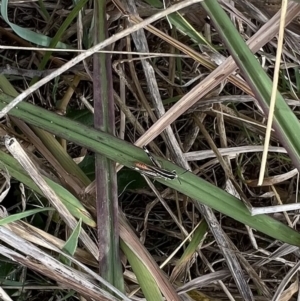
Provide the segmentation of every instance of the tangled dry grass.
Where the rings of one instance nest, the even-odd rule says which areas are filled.
[[[131,34],[115,40],[105,49],[111,53],[107,86],[112,87],[115,136],[136,145],[149,144],[151,152],[162,158],[166,158],[215,186],[239,198],[243,195],[254,208],[298,203],[298,173],[293,160],[277,134],[272,131],[264,185],[257,185],[265,135],[266,117],[254,93],[253,87],[237,69],[231,76],[229,63],[212,81],[207,80],[214,70],[225,63],[230,54],[215,24],[211,22],[201,4],[197,3],[183,9],[174,19],[160,19]],[[156,181],[150,182],[131,169],[125,168],[118,173],[118,199],[120,210],[121,251],[122,275],[125,285],[124,294],[132,300],[154,300],[157,292],[147,294],[145,286],[157,286],[167,300],[181,300],[299,300],[299,293],[297,269],[300,254],[297,245],[288,244],[253,229],[235,219],[203,205],[198,206],[186,195]],[[87,221],[76,226],[73,211],[68,221],[62,217],[63,208],[50,201],[60,215],[51,211],[29,211],[39,207],[47,207],[49,202],[38,194],[46,193],[40,186],[36,191],[21,169],[12,174],[6,147],[1,150],[2,190],[2,216],[17,216],[0,228],[1,272],[1,284],[0,299],[9,300],[110,300],[127,297],[111,293],[113,288],[107,289],[98,275],[97,251],[102,243],[94,225],[98,212],[94,202],[97,186],[97,158],[93,149],[75,142],[71,134],[62,138],[49,127],[50,134],[43,134],[41,129],[13,112],[1,120],[1,135],[15,136],[39,173],[64,187],[85,205]],[[8,23],[3,10],[0,27],[1,51],[1,91],[14,97],[38,81],[52,75],[53,80],[46,82],[25,101],[88,126],[93,126],[97,110],[95,91],[100,93],[105,89],[94,90],[99,78],[93,57],[88,55],[78,63],[68,66],[62,74],[59,68],[78,55],[70,50],[45,52],[40,48],[26,48],[34,45],[15,25],[52,37],[58,36],[58,41],[79,50],[89,49],[95,42],[93,38],[97,22],[93,2],[84,1],[83,8],[63,31],[63,25],[73,9],[75,3],[67,1],[15,1],[9,1],[7,13]],[[279,90],[298,119],[299,113],[299,4],[290,4],[290,16],[286,29],[279,83]],[[273,18],[282,5],[277,1],[219,1],[246,42],[265,24],[270,31],[278,25]],[[106,2],[107,25],[108,35],[113,38],[131,26],[163,10],[155,1],[124,2],[115,0]],[[264,38],[255,55],[266,73],[273,78],[277,44],[272,35]],[[269,214],[276,220],[298,230],[298,210]],[[136,257],[142,261],[149,256],[147,266],[151,275],[141,276],[125,249],[129,241]],[[65,165],[58,159],[69,155],[73,160]],[[175,107],[182,98],[188,99],[182,107]],[[75,161],[78,165],[72,172],[69,168]],[[65,245],[69,237],[75,246]],[[53,190],[60,196],[68,192]],[[103,188],[110,184],[102,179]],[[175,4],[165,2],[166,8]]]

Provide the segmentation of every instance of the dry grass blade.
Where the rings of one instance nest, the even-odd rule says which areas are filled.
[[[162,101],[158,87],[158,83],[157,83],[154,70],[150,63],[145,60],[142,60],[143,69],[144,71],[147,84],[151,97],[152,103],[157,115],[159,118],[165,114],[165,110]],[[178,164],[187,168],[188,166],[185,162],[179,145],[173,131],[170,126],[165,129],[163,137],[171,152],[173,157]],[[142,29],[131,34],[136,45],[137,50],[141,52],[149,52],[149,48],[148,46],[146,37]],[[128,1],[128,9],[131,15],[136,15],[137,11],[134,1]]]
[[[189,291],[203,287],[204,287],[215,281],[220,280],[224,280],[228,277],[230,277],[230,272],[227,270],[219,270],[221,271],[214,272],[207,275],[204,275],[194,279],[185,284],[178,289],[179,294],[180,293],[183,293]]]
[[[286,265],[291,266],[284,258],[280,258],[282,257],[295,252],[295,255],[299,255],[296,253],[300,252],[297,250],[299,249],[294,246],[289,245],[287,244],[283,244],[283,245],[276,249],[277,250],[270,254],[269,255],[267,259],[263,259],[255,263],[255,266],[262,266],[268,263],[273,260],[276,260],[281,261],[286,264]]]
[[[260,184],[260,186],[268,186],[275,185],[279,183],[281,183],[292,178],[299,173],[297,169],[293,169],[293,170],[283,174],[271,177],[265,178],[264,177],[263,183]],[[248,179],[250,180],[246,180],[247,185],[254,187],[258,186],[258,180],[254,180]]]
[[[136,141],[135,145],[139,146],[147,144],[160,134],[167,126],[173,122],[189,108],[224,80],[236,69],[236,65],[232,57],[230,57],[216,69],[212,72],[201,82],[188,93],[184,96],[161,118],[150,128],[147,131],[143,136]],[[271,39],[274,37],[278,30],[279,22],[279,14],[277,14],[255,34],[247,41],[247,44],[254,54],[257,51]],[[289,2],[287,14],[287,22],[292,19],[300,13],[300,6],[294,2]]]
[[[285,277],[280,284],[277,289],[277,290],[274,295],[272,299],[272,301],[276,301],[281,300],[280,298],[283,291],[286,286],[293,276],[296,274],[300,267],[300,262],[297,262],[291,270],[287,273]]]
[[[253,145],[249,146],[238,147],[222,148],[218,148],[218,150],[222,156],[236,157],[237,155],[245,153],[257,152],[261,152],[263,151],[263,147],[259,145]],[[193,161],[202,160],[209,158],[213,158],[217,156],[216,155],[213,150],[204,150],[202,151],[197,151],[189,152],[184,154],[185,158],[189,161]],[[286,152],[285,148],[281,147],[270,147],[269,150],[271,152],[286,153]],[[249,182],[247,180],[247,184],[251,185],[255,185],[255,181],[254,184],[250,179]]]
[[[58,247],[61,251],[65,243],[66,242],[48,233],[29,224],[22,221],[13,222],[8,224],[4,226],[13,232],[20,237],[34,244],[50,250],[56,251]],[[75,253],[74,258],[85,264],[90,266],[97,267],[99,262],[88,252],[82,249],[78,248]],[[55,246],[56,248],[51,247]]]
[[[74,217],[70,213],[65,206],[58,197],[54,191],[46,182],[35,167],[34,165],[15,138],[10,138],[8,135],[5,139],[5,143],[6,147],[11,153],[18,161],[43,192],[55,209],[60,213],[61,217],[71,229],[75,228],[77,223]],[[98,253],[97,248],[95,244],[83,229],[79,237],[96,259],[98,257]]]
[[[24,256],[2,245],[0,248],[2,254],[49,277],[63,284],[67,288],[71,288],[79,292],[84,296],[94,298],[94,300],[105,301],[117,301],[118,299],[95,285],[86,275],[72,268],[63,265],[58,261],[46,253],[40,250],[36,247],[22,239],[4,227],[0,227],[1,240],[12,246],[14,249],[21,250],[28,256]],[[121,294],[125,300],[129,300],[125,296]]]
[[[0,291],[0,298],[4,301],[13,301],[8,295],[7,293],[6,295],[6,293],[2,288],[1,286]]]
[[[266,135],[265,139],[264,150],[263,154],[262,161],[258,183],[261,186],[263,181],[265,171],[268,149],[270,141],[270,137],[272,128],[276,98],[277,91],[278,87],[279,73],[281,58],[283,46],[284,34],[285,26],[285,22],[287,6],[288,0],[282,0],[282,7],[281,12],[279,32],[278,43],[274,73],[272,92],[271,96],[269,112],[268,118]]]
[[[241,295],[244,300],[254,300],[254,297],[250,288],[248,284],[243,275],[243,271],[238,259],[234,251],[231,247],[232,243],[229,238],[224,232],[217,220],[212,210],[207,208],[206,213],[207,215],[205,219],[210,221],[210,229],[212,232],[225,259],[232,276]]]

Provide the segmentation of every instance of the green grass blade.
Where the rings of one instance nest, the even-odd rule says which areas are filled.
[[[87,2],[89,0],[80,0],[74,7],[62,24],[51,41],[49,45],[50,48],[55,48],[59,43],[59,41],[73,20],[75,19],[79,12],[84,6]],[[45,67],[52,54],[52,51],[47,51],[44,56],[38,68],[39,70],[43,70]]]
[[[70,236],[64,245],[62,249],[64,251],[68,254],[72,256],[75,254],[78,245],[78,241],[79,237],[82,227],[82,220],[81,218],[72,232]],[[71,260],[60,254],[59,257],[60,261],[67,265],[71,266]]]
[[[96,205],[98,230],[99,252],[100,256],[99,263],[99,271],[101,276],[112,284],[121,291],[125,291],[124,286],[123,274],[120,257],[118,218],[118,202],[117,179],[115,162],[97,152],[95,156],[96,164],[95,170],[96,180]],[[113,81],[112,72],[111,55],[104,53],[95,53],[93,56],[93,83],[94,117],[94,127],[107,133],[113,134],[115,127],[115,112],[113,94]],[[94,18],[93,41],[95,45],[107,39],[108,35],[107,12],[106,10],[107,4],[106,0],[96,0],[94,3]]]
[[[139,284],[144,294],[146,300],[149,301],[163,301],[164,299],[161,294],[159,290],[155,280],[152,276],[148,269],[141,261],[130,249],[121,239],[120,244],[120,245],[128,260],[131,266],[134,271],[137,278]]]
[[[46,208],[42,208],[29,210],[19,213],[7,216],[7,217],[0,219],[0,226],[2,226],[8,224],[12,222],[18,221],[24,218],[35,214],[40,212],[47,211],[53,211],[54,209],[55,208],[48,207]]]
[[[31,124],[47,130],[55,134],[103,155],[114,161],[118,162],[129,167],[134,166],[137,161],[151,164],[147,156],[142,149],[136,147],[124,141],[106,133],[82,125],[63,117],[30,104],[22,102],[15,108],[10,111],[10,114]],[[176,180],[170,181],[159,179],[157,181],[177,190],[186,195],[238,221],[262,232],[274,238],[290,244],[300,246],[300,233],[299,233],[278,221],[266,215],[252,216],[240,200],[189,172],[166,160],[159,159],[165,169],[170,170],[175,170],[179,176],[180,182]],[[12,98],[2,93],[0,96],[0,109],[6,106]]]
[[[39,4],[42,15],[45,21],[49,21],[50,19],[50,15],[47,10],[43,1],[44,0],[38,0],[38,4]]]
[[[52,39],[42,34],[37,33],[27,29],[19,26],[9,21],[7,12],[8,6],[8,0],[3,0],[1,3],[1,14],[3,18],[7,23],[13,30],[14,32],[22,38],[28,41],[36,44],[40,46],[49,47],[50,44]],[[69,46],[63,43],[58,42],[57,47],[60,48],[65,49],[69,48]]]

